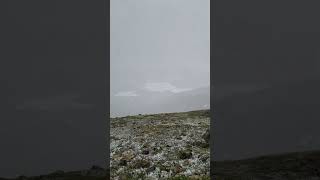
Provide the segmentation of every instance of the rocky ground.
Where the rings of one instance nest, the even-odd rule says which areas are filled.
[[[110,174],[112,179],[117,180],[145,179],[149,180],[158,179],[210,179],[209,175],[210,167],[209,134],[208,130],[210,125],[210,119],[209,110],[202,110],[200,111],[195,111],[179,113],[168,113],[149,115],[141,115],[116,118],[111,118],[111,142],[110,146],[111,150]]]
[[[210,122],[209,113],[207,110],[189,112],[131,116],[111,119],[111,156],[110,169],[106,170],[97,166],[93,166],[88,170],[68,172],[57,171],[50,174],[32,177],[26,177],[22,176],[17,178],[11,179],[0,178],[0,180],[104,180],[108,179],[119,180],[151,180],[155,179],[182,180],[202,179],[206,180],[210,180],[210,167],[212,172],[211,177],[215,180],[320,180],[320,151],[301,152],[264,156],[250,159],[231,161],[210,162],[210,152],[208,143],[210,136],[208,131]]]

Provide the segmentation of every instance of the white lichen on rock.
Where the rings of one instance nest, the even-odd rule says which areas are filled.
[[[131,116],[111,119],[111,142],[110,146],[111,150],[111,179],[168,179],[181,176],[190,176],[209,177],[210,152],[208,143],[203,137],[210,125],[209,111],[204,110],[200,111],[196,111],[180,113],[169,113],[150,115]]]

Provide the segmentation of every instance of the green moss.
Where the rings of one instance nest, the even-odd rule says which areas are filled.
[[[186,176],[176,176],[178,177],[173,177],[168,180],[187,180],[191,179]]]
[[[190,159],[192,156],[193,155],[191,150],[189,149],[185,150],[178,151],[178,154],[177,155],[179,159]]]
[[[164,171],[169,172],[171,168],[172,167],[161,165],[163,164],[158,164],[158,166],[160,170],[160,171]]]
[[[146,168],[150,167],[151,163],[148,161],[143,159],[139,159],[139,160],[134,161],[132,165],[131,164],[131,168],[135,169]]]

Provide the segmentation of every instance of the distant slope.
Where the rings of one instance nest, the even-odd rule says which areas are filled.
[[[140,96],[123,97],[119,96],[115,96],[111,95],[111,103],[110,108],[112,117],[117,117],[129,115],[146,114],[152,114],[166,112],[178,112],[189,111],[193,110],[206,109],[210,107],[210,91],[209,87],[203,87],[205,88],[200,88],[189,91],[179,93],[165,92],[150,92],[141,90],[137,92]]]
[[[215,115],[213,123],[215,128],[214,140],[216,160],[238,159],[267,154],[294,151],[300,151],[316,149],[320,149],[320,133],[318,129],[320,122],[320,93],[320,80],[310,80],[302,82],[289,84],[279,85],[264,89],[255,92],[238,94],[223,99],[215,103],[214,107]]]
[[[236,180],[240,179],[245,180],[260,180],[264,179],[273,180],[283,179],[281,180],[313,179],[320,179],[320,151],[309,151],[307,152],[299,152],[283,154],[264,156],[259,157],[245,160],[231,161],[211,162],[212,166],[211,166],[213,174],[214,179],[219,180]]]
[[[105,180],[109,178],[109,176],[108,171],[107,171],[104,169],[97,166],[92,166],[91,169],[79,171],[67,171],[69,172],[59,171],[59,170],[49,174],[36,176],[21,176],[14,178],[0,178],[0,180],[58,180],[56,179],[63,180]]]

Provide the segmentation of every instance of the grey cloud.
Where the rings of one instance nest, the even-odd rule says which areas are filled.
[[[204,0],[197,1],[191,0],[138,0],[134,1],[122,0],[111,0],[111,14],[110,31],[111,44],[110,55],[111,59],[110,66],[110,78],[111,94],[144,88],[146,84],[164,82],[170,84],[172,90],[176,92],[207,86],[209,86],[210,82],[210,0]],[[111,104],[115,104],[113,100],[111,97]]]

